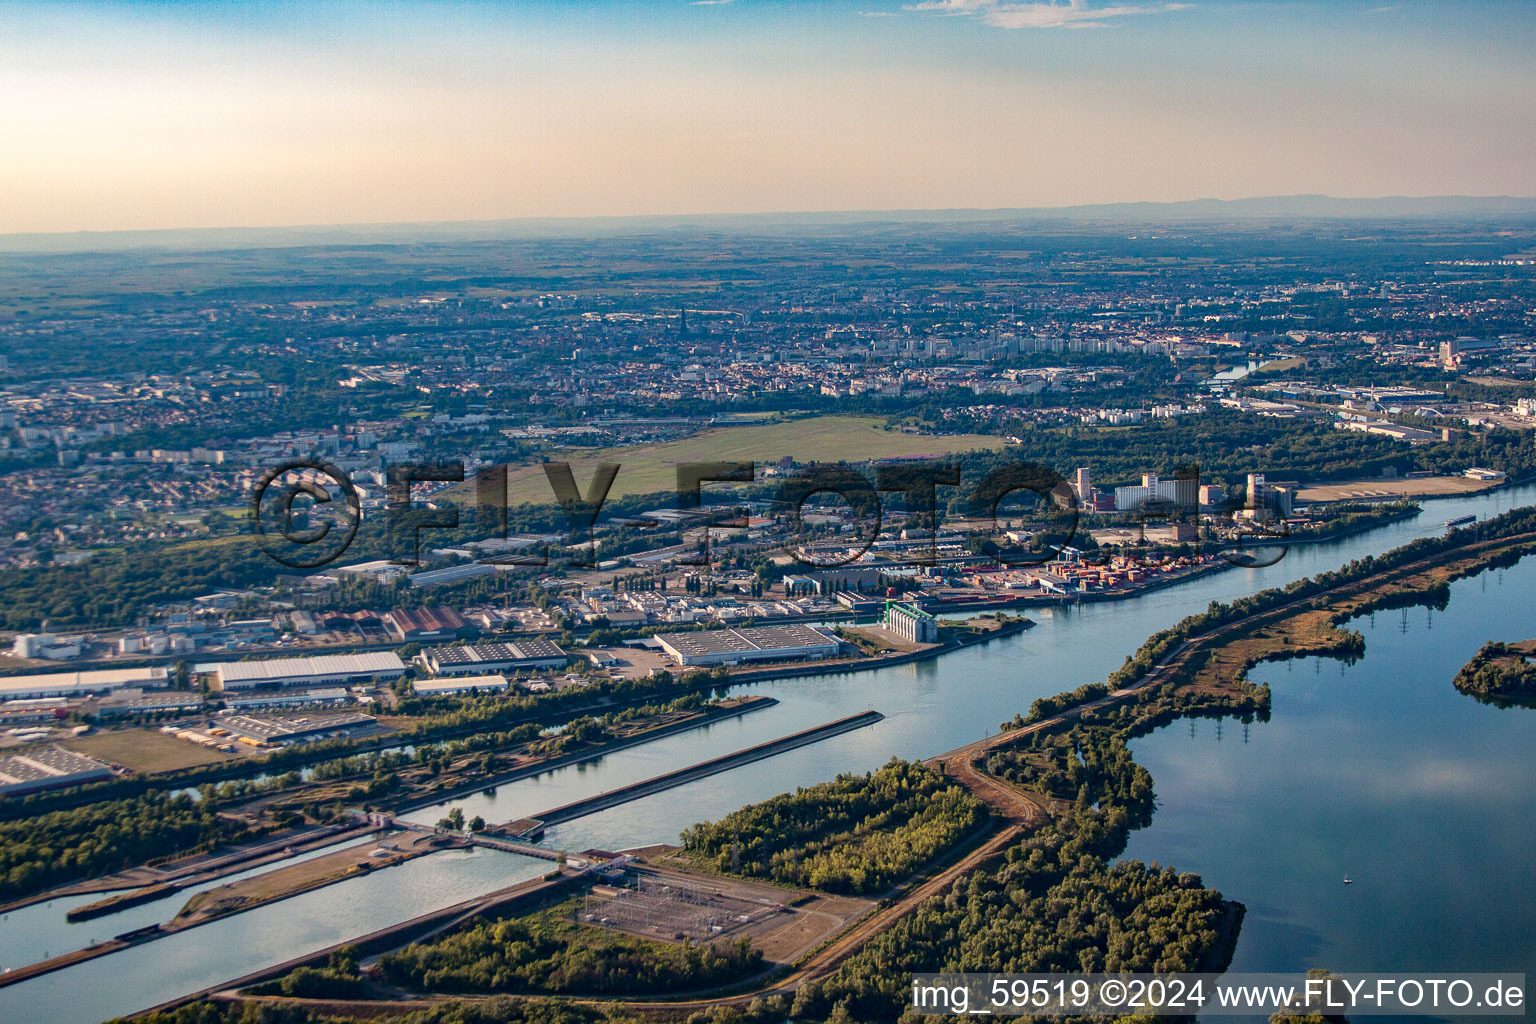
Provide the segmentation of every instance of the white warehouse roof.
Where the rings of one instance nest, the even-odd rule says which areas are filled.
[[[413,684],[416,693],[423,696],[479,690],[507,690],[510,684],[504,675],[497,674],[469,676],[416,680]]]
[[[72,672],[32,674],[0,677],[0,699],[6,700],[30,697],[83,695],[88,693],[114,690],[128,686],[156,688],[168,685],[168,670],[163,667],[146,667]]]
[[[221,662],[198,666],[198,670],[216,672],[222,682],[250,685],[316,678],[345,677],[403,673],[405,665],[394,652],[368,652],[357,654],[283,658],[251,661]]]

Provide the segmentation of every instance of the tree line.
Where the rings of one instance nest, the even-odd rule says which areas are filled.
[[[984,805],[934,767],[895,759],[877,771],[862,775],[844,774],[829,782],[802,788],[735,811],[718,821],[695,824],[682,833],[683,848],[698,861],[714,870],[840,893],[874,893],[889,889],[977,829],[989,815]]]
[[[154,858],[206,849],[251,837],[250,828],[218,816],[209,802],[198,802],[185,795],[170,797],[152,793],[132,798],[100,803],[84,808],[39,815],[26,820],[0,823],[0,900],[20,897],[69,881],[124,869]]]

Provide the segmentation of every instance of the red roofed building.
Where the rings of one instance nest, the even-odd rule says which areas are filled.
[[[413,609],[396,609],[386,614],[384,624],[389,633],[397,639],[403,641],[452,639],[457,637],[467,626],[466,620],[455,610],[445,607]]]

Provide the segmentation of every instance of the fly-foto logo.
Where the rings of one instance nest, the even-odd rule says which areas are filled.
[[[1081,523],[1086,500],[1063,475],[1049,467],[1026,461],[1005,462],[974,481],[965,480],[961,467],[941,460],[875,465],[873,477],[848,464],[812,464],[772,485],[759,484],[755,462],[707,462],[678,464],[671,518],[623,521],[625,526],[675,527],[684,538],[672,560],[683,565],[713,565],[712,543],[724,530],[738,535],[751,518],[742,508],[750,504],[768,513],[776,531],[761,548],[812,568],[839,568],[864,560],[896,512],[907,526],[908,541],[880,552],[887,565],[931,566],[937,563],[941,488],[945,492],[944,514],[958,508],[971,528],[969,552],[1008,567],[1032,567],[1065,557],[1091,564],[1107,564],[1109,555],[1073,546],[1088,534]],[[363,510],[358,488],[342,469],[320,460],[296,459],[264,472],[252,492],[250,507],[258,544],[275,561],[294,568],[319,568],[340,558],[355,541]],[[473,502],[413,501],[413,490],[422,485],[466,483],[464,464],[454,461],[389,465],[384,508],[384,544],[390,562],[419,565],[423,531],[464,529],[464,511],[474,510],[473,532],[482,539],[508,539],[508,509],[514,504],[507,466],[490,467],[474,474]],[[549,491],[537,497],[553,505],[549,521],[559,529],[562,544],[540,543],[516,554],[482,560],[498,564],[592,566],[597,560],[601,514],[623,469],[619,463],[597,463],[583,488],[569,462],[542,463]],[[1248,566],[1273,564],[1286,554],[1288,530],[1266,496],[1240,493],[1219,507],[1205,510],[1210,516],[1244,524],[1217,552],[1225,559]],[[1197,550],[1201,546],[1198,466],[1177,469],[1171,497],[1152,498],[1121,514],[1121,526],[1133,528],[1144,541],[1149,527],[1185,523]],[[830,503],[842,510],[830,535],[824,517],[807,511]],[[706,491],[708,483],[754,488],[750,499],[739,492]]]

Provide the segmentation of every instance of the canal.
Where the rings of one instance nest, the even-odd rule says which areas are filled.
[[[545,845],[576,851],[675,841],[682,828],[787,790],[878,767],[891,757],[929,757],[983,736],[1036,699],[1106,677],[1151,634],[1208,605],[1276,586],[1443,531],[1444,520],[1471,513],[1483,518],[1536,502],[1536,487],[1526,486],[1483,495],[1428,502],[1422,515],[1335,542],[1297,546],[1271,566],[1235,569],[1127,601],[1031,611],[1038,627],[1021,634],[924,662],[847,675],[797,677],[740,688],[780,698],[778,706],[451,802],[492,822],[517,818],[870,708],[887,716],[881,723],[552,828]],[[547,863],[479,850],[469,853],[437,854],[0,990],[0,1019],[86,1024],[223,981],[301,953],[533,876]],[[1247,901],[1240,885],[1226,885],[1214,874],[1210,880],[1234,898]],[[435,822],[447,808],[418,809],[410,818]],[[1161,795],[1179,792],[1150,764]],[[1185,870],[1202,870],[1176,856],[1163,856]],[[92,922],[106,935],[120,931],[104,921]],[[1331,682],[1339,680],[1337,665],[1321,670]],[[1483,861],[1475,870],[1499,871],[1499,864]]]

